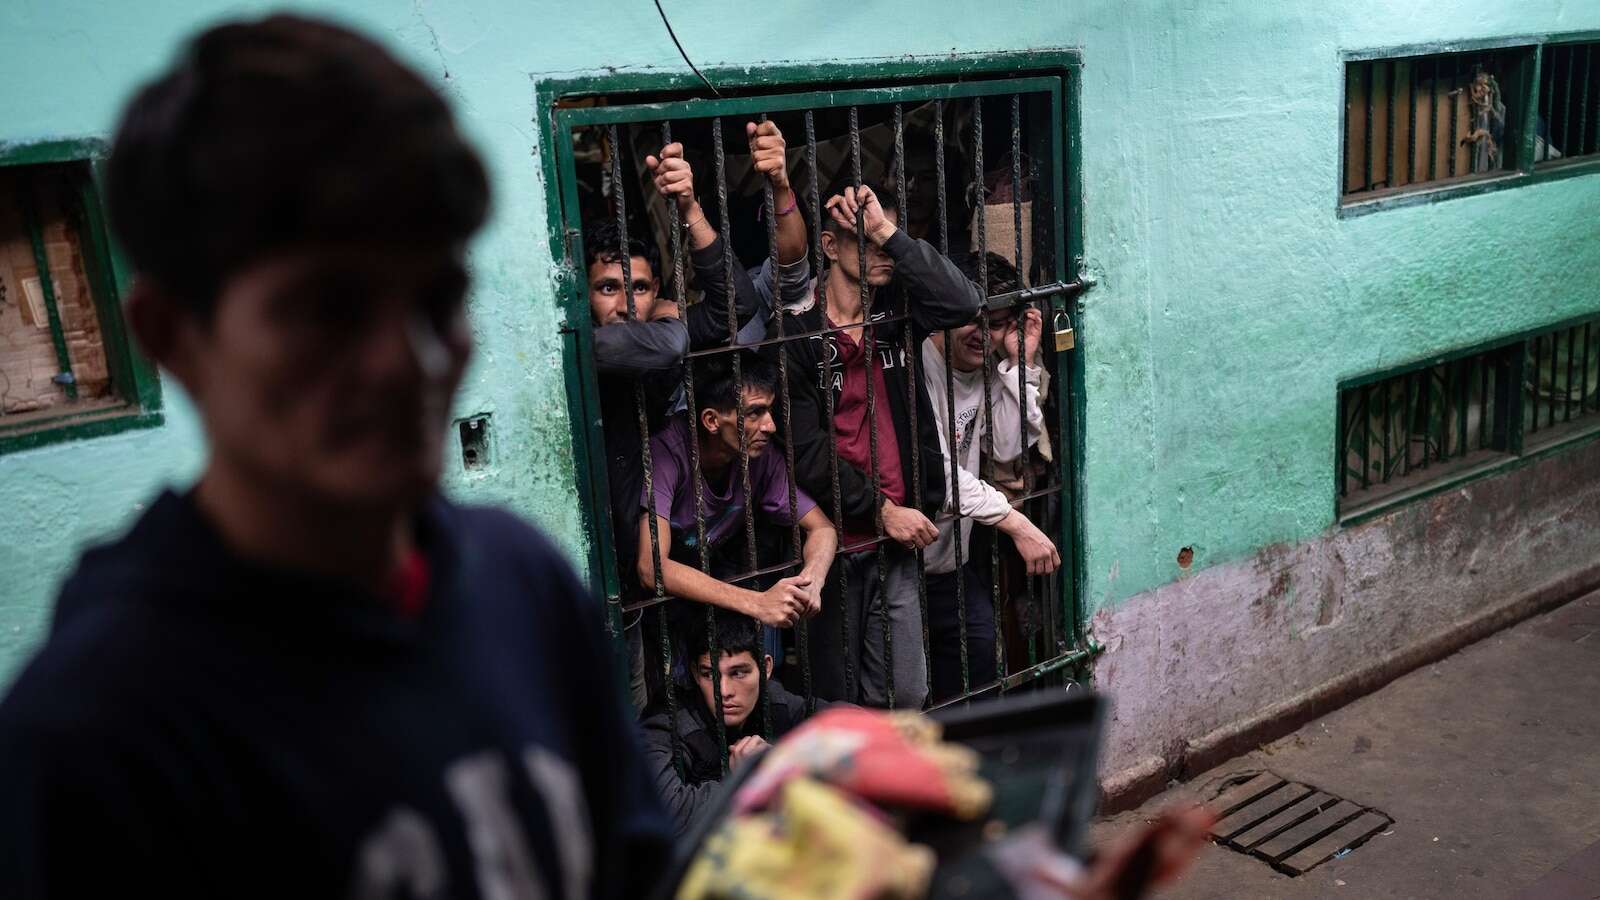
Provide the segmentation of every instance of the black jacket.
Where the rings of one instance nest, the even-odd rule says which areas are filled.
[[[432,501],[419,518],[419,537],[431,571],[426,606],[414,620],[356,587],[248,562],[233,555],[187,497],[166,493],[117,542],[87,552],[62,592],[48,640],[15,682],[0,710],[0,894],[19,898],[148,895],[174,897],[405,896],[435,873],[439,897],[482,896],[480,834],[492,830],[544,896],[565,896],[565,885],[591,882],[587,895],[629,899],[646,894],[665,865],[671,838],[610,667],[599,611],[553,544],[511,514]]]
[[[907,493],[906,506],[913,506],[912,443],[916,441],[921,455],[922,511],[932,519],[943,506],[946,475],[936,423],[927,392],[920,387],[915,393],[918,422],[917,434],[911,432],[906,380],[920,376],[920,344],[932,332],[969,323],[982,304],[981,292],[958,268],[927,242],[898,231],[883,247],[896,264],[893,280],[875,294],[870,321],[880,321],[901,313],[910,313],[912,336],[909,356],[899,322],[874,330],[878,353],[885,359],[884,379],[888,397],[878,397],[876,402],[888,402],[895,422],[900,425],[895,434]],[[826,374],[825,359],[836,336],[829,334],[785,342],[793,422],[788,438],[794,445],[797,483],[833,518],[829,456],[832,436],[823,387]],[[838,462],[843,524],[871,530],[876,506],[870,473],[842,459]],[[827,325],[821,303],[801,313],[784,313],[787,334],[815,332]],[[832,388],[836,405],[840,395],[839,378]],[[864,330],[851,335],[864,341]]]
[[[728,311],[722,240],[720,236],[711,246],[691,253],[697,281],[704,291],[700,302],[679,309],[681,318],[623,322],[593,328],[592,334],[606,455],[611,519],[620,582],[625,596],[637,589],[636,561],[643,480],[643,441],[639,427],[635,384],[644,386],[646,420],[651,434],[660,428],[682,382],[685,353],[729,344]],[[758,311],[757,295],[747,272],[736,260],[734,267],[735,314],[740,328]]]
[[[722,776],[722,749],[718,745],[714,714],[708,710],[698,692],[679,691],[679,702],[675,719],[669,716],[664,704],[653,707],[643,722],[646,763],[654,778],[658,793],[674,821],[677,835],[681,838],[714,807]],[[778,739],[799,724],[806,716],[804,699],[786,690],[778,680],[770,679],[765,683],[773,721],[773,740]],[[727,740],[729,746],[745,735],[759,733],[762,712],[758,704],[742,732],[728,731]],[[675,761],[675,739],[683,755],[684,775],[680,777]]]

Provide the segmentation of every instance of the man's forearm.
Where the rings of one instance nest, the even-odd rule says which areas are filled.
[[[665,590],[672,595],[742,613],[748,612],[757,593],[719,580],[697,569],[666,558],[662,564]]]
[[[687,210],[682,213],[681,221],[687,232],[687,240],[690,250],[700,250],[710,246],[717,238],[717,231],[708,223],[704,210],[696,200]]]
[[[838,532],[831,526],[812,530],[807,533],[802,548],[803,565],[801,574],[812,579],[815,584],[825,579],[836,554],[838,543]]]
[[[798,210],[798,196],[789,188],[774,190],[774,211],[777,215],[777,234],[778,260],[780,264],[792,264],[804,258],[807,253],[807,234],[804,221]],[[787,215],[782,212],[789,209]]]

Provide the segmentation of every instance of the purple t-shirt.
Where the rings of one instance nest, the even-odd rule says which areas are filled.
[[[650,445],[656,513],[669,519],[674,532],[685,535],[684,546],[692,546],[696,538],[692,485],[694,481],[688,442],[691,438],[686,420],[678,415],[652,438]],[[742,530],[745,501],[740,467],[735,463],[717,479],[705,479],[702,510],[706,525],[706,540],[712,547],[736,530]],[[784,456],[778,447],[770,444],[765,452],[749,461],[751,491],[756,498],[756,514],[781,525],[790,526],[789,485]],[[816,507],[816,503],[797,487],[794,521],[798,521]],[[650,510],[650,497],[641,496],[641,507]]]

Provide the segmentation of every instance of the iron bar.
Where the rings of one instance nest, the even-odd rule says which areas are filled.
[[[1432,61],[1432,78],[1430,84],[1429,109],[1429,141],[1428,180],[1433,182],[1437,177],[1437,149],[1438,115],[1440,76],[1440,60],[1436,56]]]
[[[644,496],[650,498],[649,509],[643,514],[649,536],[654,594],[658,598],[666,596],[658,521],[654,501],[654,489],[646,393],[641,379],[633,378],[633,388],[636,420],[639,433]],[[630,233],[627,221],[626,201],[621,162],[623,144],[621,140],[622,126],[612,125],[607,128],[607,137],[610,144],[610,168],[619,246],[619,261],[628,322],[637,322],[638,314],[633,288]],[[657,615],[663,631],[663,651],[666,692],[671,695],[671,653],[663,613]],[[618,579],[637,579],[637,573],[619,572]],[[637,535],[623,534],[621,539],[637,541]],[[675,764],[681,764],[677,757],[677,744],[674,740]]]
[[[1487,358],[1479,357],[1476,362],[1479,375],[1479,403],[1478,450],[1486,449],[1487,443],[1489,416],[1488,398],[1489,392],[1489,366]]]
[[[1562,390],[1562,414],[1564,423],[1571,421],[1571,400],[1574,369],[1576,336],[1577,330],[1575,326],[1567,329],[1567,356],[1565,377]]]
[[[1457,129],[1458,124],[1456,87],[1460,80],[1461,56],[1451,56],[1452,77],[1445,95],[1449,105],[1448,114],[1448,129],[1447,174],[1452,178],[1457,175],[1456,161],[1459,147]]]
[[[1370,487],[1371,405],[1371,385],[1361,387],[1360,412],[1360,419],[1362,426],[1361,456],[1362,464],[1361,480],[1363,489]]]
[[[21,215],[30,243],[58,369],[57,383],[61,385],[68,400],[77,400],[78,392],[53,277],[51,273],[47,247],[43,237],[42,221],[32,179],[25,177],[18,179],[18,196]]]
[[[1340,423],[1338,447],[1338,467],[1339,493],[1342,498],[1348,496],[1349,445],[1352,426],[1352,420],[1350,415],[1351,405],[1348,391],[1341,391],[1339,397]]]
[[[804,114],[807,162],[811,192],[812,220],[811,239],[817,274],[816,303],[824,313],[823,321],[829,321],[827,314],[825,258],[821,243],[824,209],[821,200],[813,110],[807,109]],[[833,352],[823,352],[824,376],[822,390],[827,418],[831,499],[835,525],[842,541],[844,530],[838,456],[838,435],[834,426],[835,414]],[[841,605],[840,624],[845,680],[843,700],[856,701],[855,672],[850,651],[851,639],[848,614],[844,606],[848,593],[848,568],[837,560],[837,555],[844,552],[842,548],[836,552],[836,562],[832,567],[838,574],[838,601]],[[837,335],[830,335],[827,339],[836,343]],[[809,701],[813,709],[815,698]]]
[[[1554,427],[1556,419],[1555,385],[1557,373],[1557,361],[1558,357],[1560,332],[1556,331],[1550,334],[1550,395],[1546,400],[1547,427]]]
[[[1021,94],[1013,94],[1011,100],[1011,174],[1014,251],[1014,267],[1017,272],[1017,287],[1025,286],[1031,281],[1024,257],[1021,157]],[[1028,447],[1028,404],[1025,375],[1030,363],[1024,338],[1026,313],[1030,306],[1025,302],[1019,302],[1016,307],[1015,325],[1018,348],[1018,363],[1016,367],[1019,421],[1019,449],[1017,461],[1024,493],[1032,490],[1032,473]],[[1036,610],[1038,604],[1034,589],[1033,578],[1023,566],[1021,570],[1024,588],[1024,601],[1028,610]],[[1032,661],[1032,640],[1025,635]],[[1004,644],[1003,638],[997,634],[997,642]]]
[[[866,424],[869,437],[869,457],[876,536],[881,539],[885,532],[883,509],[884,497],[881,484],[879,442],[876,414],[875,366],[882,368],[877,356],[876,329],[872,319],[873,292],[868,280],[865,204],[858,204],[856,216],[855,239],[858,257],[858,279],[860,311],[864,325]],[[876,558],[878,583],[877,600],[881,609],[885,667],[885,691],[888,708],[894,708],[895,695],[892,632],[887,591],[887,556],[884,544],[880,542],[876,548]],[[859,197],[863,184],[863,176],[858,107],[852,106],[849,111],[850,152],[852,181]]]
[[[966,588],[963,569],[962,513],[958,479],[959,455],[955,425],[952,348],[953,330],[946,329],[943,334],[947,443],[949,456],[951,504],[954,515],[956,593],[961,689],[962,695],[970,691],[970,674],[966,606]],[[935,159],[938,227],[941,253],[948,257],[950,252],[947,210],[943,100],[935,103]]]
[[[1392,382],[1386,381],[1379,386],[1382,392],[1382,402],[1381,406],[1383,421],[1382,448],[1382,461],[1380,469],[1380,478],[1383,483],[1388,483],[1392,474],[1391,441],[1392,422],[1390,409],[1392,390]]]
[[[1588,404],[1588,392],[1591,334],[1592,323],[1587,322],[1583,324],[1584,332],[1583,345],[1584,351],[1580,384],[1579,411],[1581,416],[1586,412]]]
[[[978,244],[979,287],[983,296],[989,295],[986,222],[987,216],[987,189],[984,164],[983,103],[981,99],[973,103],[973,136],[974,174],[977,205],[975,220]],[[993,408],[990,361],[992,354],[988,309],[986,305],[980,308],[982,355],[983,363],[981,367],[984,426],[982,434],[982,451],[984,458],[984,479],[992,484],[995,480],[993,452]],[[996,678],[1004,678],[1005,669],[1003,605],[999,587],[999,542],[997,538],[990,541],[990,583],[995,625]]]
[[[1533,356],[1532,379],[1532,413],[1530,433],[1536,433],[1539,429],[1539,402],[1542,347],[1542,335],[1537,335],[1533,338],[1532,347]]]
[[[914,505],[920,512],[924,506],[920,452],[919,407],[920,348],[910,322],[906,321],[901,327],[904,345],[903,362],[907,377],[907,401],[911,439],[912,483],[909,488]],[[926,576],[926,556],[923,547],[915,550],[918,597],[927,694],[931,697],[933,668],[930,643]],[[907,189],[903,106],[897,102],[893,108],[895,158],[897,162],[895,191],[902,211],[910,209]],[[901,225],[909,224],[903,211],[900,216]]]
[[[1417,181],[1416,148],[1416,92],[1417,80],[1415,62],[1407,61],[1406,67],[1408,131],[1407,136],[1407,184]]]
[[[1364,171],[1363,190],[1371,190],[1373,186],[1372,177],[1373,162],[1372,158],[1373,142],[1373,133],[1372,124],[1375,101],[1376,77],[1377,62],[1369,62],[1365,67],[1365,101],[1363,110],[1365,126],[1364,137],[1365,144],[1363,162]]]
[[[691,469],[690,484],[700,566],[702,571],[709,574],[710,564],[705,525],[703,475],[700,464],[699,439],[692,427],[688,443]],[[687,288],[683,224],[677,203],[670,197],[667,201],[670,248],[673,258],[676,301],[685,303]],[[676,722],[677,702],[672,677],[672,643],[665,603],[660,603],[657,608],[663,659],[663,680],[668,706],[669,722]],[[693,361],[686,358],[683,369],[683,383],[689,420],[693,423],[697,416],[694,390]],[[662,147],[672,143],[671,121],[664,121],[662,127]],[[679,766],[680,741],[676,728],[672,728],[675,760]],[[694,668],[698,660],[684,660],[686,673],[691,681],[695,678]],[[720,660],[712,659],[713,667],[719,673],[715,676],[716,692],[720,699]],[[656,519],[653,490],[647,488],[646,496],[650,497],[650,517]],[[661,581],[662,562],[657,556],[657,583]],[[658,598],[664,594],[664,590],[657,589]]]
[[[1578,151],[1580,155],[1592,152],[1592,148],[1585,138],[1585,134],[1587,130],[1589,85],[1592,68],[1592,50],[1594,45],[1587,43],[1584,47],[1583,82],[1579,105],[1579,142]]]
[[[1388,82],[1387,86],[1389,95],[1386,113],[1385,154],[1385,173],[1384,186],[1391,189],[1394,185],[1394,160],[1396,139],[1394,131],[1395,111],[1399,96],[1398,85],[1398,61],[1391,60],[1388,69]]]
[[[1576,50],[1576,45],[1567,45],[1567,51],[1566,74],[1564,96],[1562,107],[1562,153],[1569,155],[1575,155],[1570,153],[1570,137],[1572,114],[1571,102],[1574,77],[1573,69]]]

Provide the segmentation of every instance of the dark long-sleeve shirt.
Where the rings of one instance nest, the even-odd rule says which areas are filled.
[[[537,896],[641,897],[664,870],[671,838],[611,670],[599,612],[554,545],[510,514],[431,501],[417,518],[418,542],[426,562],[427,599],[414,618],[356,586],[254,563],[234,555],[188,497],[163,494],[120,541],[88,552],[63,590],[48,640],[11,688],[0,709],[0,880],[6,897]]]
[[[674,719],[663,706],[654,709],[642,723],[646,763],[654,778],[658,793],[673,820],[676,833],[681,838],[714,808],[721,785],[722,749],[718,747],[714,716],[697,693],[680,692],[681,700]],[[769,679],[765,685],[770,699],[775,741],[805,719],[805,699],[788,691],[775,679]],[[756,733],[762,711],[759,703],[747,722],[751,734]],[[726,735],[730,745],[744,734],[730,730]],[[680,777],[675,760],[675,753],[681,753],[684,772]]]
[[[867,323],[881,323],[903,313],[909,317],[911,344],[907,347],[901,323],[882,324],[874,329],[878,365],[882,367],[884,391],[875,401],[888,405],[895,428],[892,435],[879,434],[880,441],[893,439],[909,506],[913,495],[909,487],[918,483],[913,476],[913,444],[920,464],[921,510],[932,519],[942,506],[944,495],[944,463],[935,419],[925,389],[907,395],[913,373],[920,373],[920,343],[932,331],[963,326],[977,313],[982,301],[980,290],[930,244],[899,231],[884,244],[884,250],[895,262],[894,280],[876,294]],[[786,342],[793,423],[785,437],[794,443],[797,483],[833,517],[829,453],[835,429],[828,420],[825,390],[832,390],[836,407],[846,383],[829,333]],[[878,500],[873,496],[871,475],[864,469],[841,458],[838,466],[844,530],[871,532]],[[805,312],[786,315],[785,328],[790,335],[821,330],[828,325],[822,303]],[[917,430],[911,430],[911,402],[917,410]],[[825,382],[830,360],[834,376],[831,386]],[[850,332],[854,339],[865,342],[864,330]]]
[[[728,303],[721,237],[711,245],[690,254],[703,294],[701,302],[680,309],[680,318],[622,322],[594,328],[592,335],[606,453],[610,513],[619,580],[626,594],[637,585],[636,567],[639,503],[643,485],[642,455],[644,445],[636,402],[636,384],[643,385],[646,423],[650,434],[659,429],[674,395],[683,380],[683,361],[686,353],[729,343]],[[754,316],[759,302],[753,285],[744,267],[734,264],[734,310],[738,327]]]

